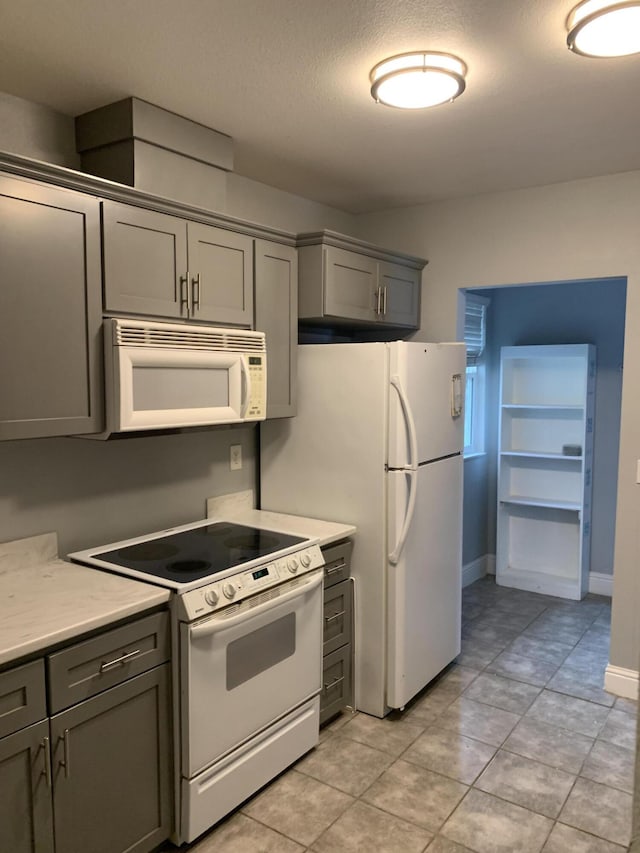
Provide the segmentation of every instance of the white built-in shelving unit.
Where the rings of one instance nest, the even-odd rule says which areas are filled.
[[[595,347],[588,344],[504,347],[501,351],[496,578],[498,584],[573,599],[581,599],[587,593],[590,545],[595,367]]]

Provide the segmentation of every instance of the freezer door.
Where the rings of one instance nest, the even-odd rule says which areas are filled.
[[[414,517],[397,564],[387,564],[387,624],[388,630],[387,653],[386,704],[391,708],[401,708],[460,653],[461,598],[462,484],[462,460],[460,455],[420,466],[417,473],[417,496]],[[389,494],[389,548],[393,549],[403,523],[409,496],[409,478],[404,471],[388,472]]]
[[[400,468],[461,452],[464,436],[463,406],[466,351],[463,343],[423,343],[398,341],[390,344],[390,376],[392,383],[390,388],[388,464],[389,468]],[[398,389],[392,382],[396,376],[404,392],[415,426],[417,442],[417,459],[410,459],[409,432]]]

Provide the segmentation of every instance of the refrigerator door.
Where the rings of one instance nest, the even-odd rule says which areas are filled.
[[[387,564],[387,652],[386,703],[389,708],[401,708],[460,653],[461,598],[462,480],[462,457],[458,455],[420,466],[417,472],[417,496],[414,517],[397,564]],[[389,551],[393,550],[403,524],[409,499],[410,472],[392,471],[387,474],[389,503],[388,533]]]
[[[463,403],[466,351],[463,343],[423,343],[398,341],[390,344],[389,431],[388,468],[402,468],[461,452],[464,435]],[[398,383],[404,392],[415,426],[417,442],[417,460],[411,457],[409,430],[398,387]]]

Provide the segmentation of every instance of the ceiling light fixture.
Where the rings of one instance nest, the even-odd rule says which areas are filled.
[[[570,12],[566,23],[568,31],[567,42],[568,46],[573,52],[590,57],[612,57],[625,56],[640,52],[640,0],[626,0],[622,2],[612,2],[612,0],[584,0]]]
[[[464,91],[467,68],[463,61],[450,54],[430,51],[423,51],[395,55],[376,64],[370,73],[371,87],[371,94],[376,102],[403,109],[421,109],[452,101]]]

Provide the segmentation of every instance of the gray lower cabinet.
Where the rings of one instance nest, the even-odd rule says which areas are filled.
[[[253,237],[224,229],[121,203],[104,201],[102,205],[102,226],[104,266],[104,308],[106,312],[155,316],[169,319],[192,320],[219,324],[251,326],[253,321]]]
[[[44,658],[0,673],[0,797],[0,851],[15,853],[118,853],[148,853],[168,838],[173,829],[168,614],[160,612],[98,635],[47,656],[49,689],[46,696]]]
[[[101,427],[102,385],[100,359],[100,337],[102,316],[99,222],[99,201],[92,196],[0,174],[0,319],[0,439],[20,439],[97,432]]]
[[[49,723],[45,720],[0,739],[0,850],[12,853],[53,853],[52,812],[50,791],[47,774],[50,766],[49,741]]]
[[[56,853],[145,853],[164,841],[171,833],[171,801],[169,699],[169,665],[165,664],[52,717],[50,725],[53,756],[53,801]]]
[[[353,238],[327,231],[299,235],[297,243],[299,254],[299,320],[309,324],[366,327],[381,326],[419,328],[422,269],[427,261],[416,257],[391,253]]]
[[[266,333],[268,375],[267,390],[267,418],[291,417],[296,414],[297,326],[298,321],[297,302],[298,273],[297,260],[297,250],[293,247],[258,239],[255,243],[254,272],[255,329]]]
[[[324,547],[322,551],[325,559],[323,641],[323,684],[320,700],[320,724],[322,725],[348,706],[353,705],[353,681],[352,677],[354,644],[353,637],[353,587],[350,578],[350,557],[353,545],[350,539],[346,541]]]

